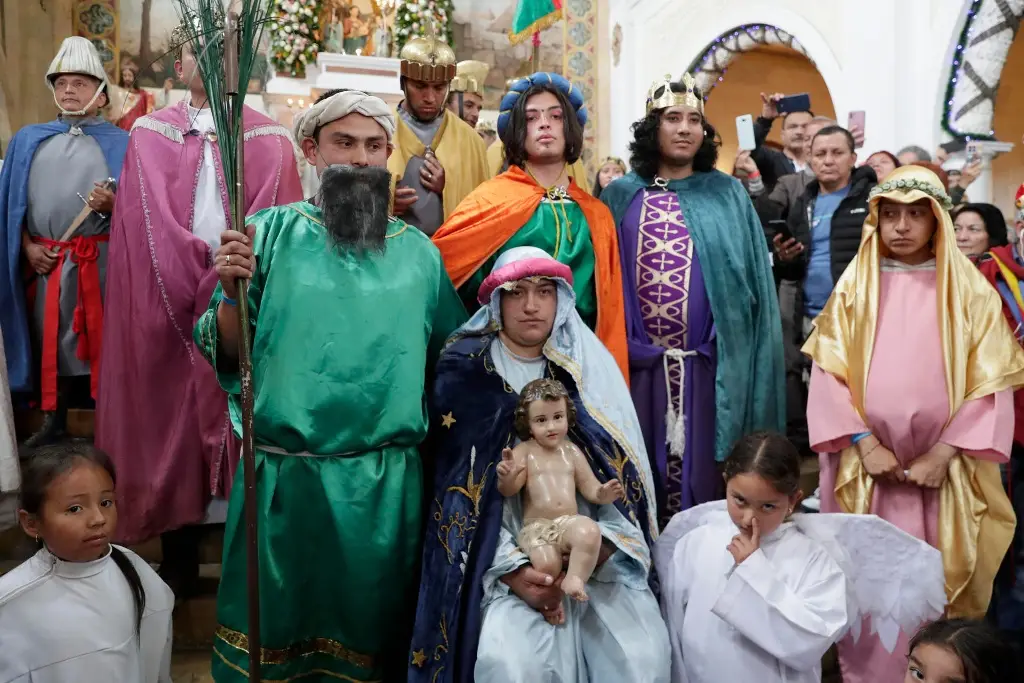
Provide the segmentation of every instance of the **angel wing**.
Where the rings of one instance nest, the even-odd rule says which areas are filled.
[[[794,523],[804,534],[821,543],[842,569],[847,579],[848,625],[856,640],[860,636],[863,617],[871,616],[872,633],[877,633],[888,652],[893,652],[901,629],[908,634],[924,622],[941,617],[946,603],[944,573],[940,551],[874,515],[830,514],[800,514],[792,516]]]
[[[726,501],[720,500],[699,505],[678,513],[672,517],[669,523],[659,536],[653,549],[654,564],[659,577],[668,577],[671,573],[672,559],[675,547],[682,538],[695,529],[708,523],[728,516]]]

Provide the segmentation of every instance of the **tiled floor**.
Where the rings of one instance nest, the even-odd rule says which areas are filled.
[[[172,661],[172,683],[213,683],[213,679],[210,673],[211,656],[209,650],[195,650],[197,651],[175,652]]]

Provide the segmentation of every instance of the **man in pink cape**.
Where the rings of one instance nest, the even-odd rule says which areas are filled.
[[[195,60],[179,30],[171,44],[182,45],[175,70],[191,92],[187,100],[137,120],[131,133],[111,229],[103,352],[96,417],[96,444],[112,456],[118,471],[118,506],[123,513],[118,535],[123,543],[135,543],[162,534],[164,560],[160,572],[181,597],[187,597],[198,576],[198,546],[201,528],[213,498],[224,498],[240,451],[229,425],[226,394],[218,385],[214,371],[195,349],[190,331],[206,308],[218,279],[211,260],[230,211],[211,114]],[[247,215],[268,207],[303,199],[293,149],[286,129],[246,106],[243,115],[246,166],[244,188]]]
[[[998,463],[1008,460],[1014,429],[1012,389],[1024,383],[1024,354],[1003,320],[999,296],[956,246],[945,187],[933,172],[915,165],[899,168],[872,190],[860,250],[836,286],[803,350],[814,361],[808,404],[810,445],[820,454],[822,512],[873,513],[942,551],[949,616],[979,619],[985,615],[992,592],[993,581],[1014,533],[1014,514],[1001,482]],[[900,632],[893,652],[886,651],[872,624],[838,643],[844,683],[880,683],[904,679],[909,633]],[[885,633],[891,643],[897,634]]]

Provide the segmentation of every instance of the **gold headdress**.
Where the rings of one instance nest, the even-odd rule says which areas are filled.
[[[473,60],[468,60],[457,63],[456,74],[451,86],[452,92],[464,92],[473,93],[484,96],[484,86],[490,67],[486,63]]]
[[[704,112],[704,102],[693,76],[689,73],[684,73],[680,80],[675,83],[677,89],[681,83],[684,89],[681,93],[672,89],[673,83],[671,75],[667,75],[662,79],[653,83],[648,92],[646,103],[646,111],[649,115],[653,110],[664,109],[675,106],[688,107],[697,110],[703,118]]]
[[[849,389],[854,407],[866,421],[864,407],[878,315],[882,247],[879,231],[879,206],[883,200],[905,204],[927,199],[937,220],[934,245],[938,315],[950,420],[965,402],[1024,384],[1024,354],[1003,317],[1000,296],[980,272],[957,248],[952,221],[948,212],[949,198],[939,177],[924,167],[909,165],[897,169],[870,192],[869,209],[858,254],[838,282],[828,303],[814,322],[814,329],[802,350],[822,368],[843,382]],[[1014,533],[1014,513],[1001,482],[998,465],[993,461],[956,456],[939,493],[938,547],[942,553],[950,616],[980,618],[985,614],[997,570]],[[874,484],[855,452],[848,450],[841,455],[834,492],[842,512],[864,514],[870,512]]]
[[[415,38],[407,42],[400,52],[400,71],[402,76],[413,80],[436,83],[453,81],[456,74],[456,57],[452,48],[436,36],[433,24],[428,24],[426,36]]]

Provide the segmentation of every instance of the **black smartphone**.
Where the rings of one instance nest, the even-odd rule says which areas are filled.
[[[769,220],[768,225],[774,235],[781,235],[782,242],[785,242],[793,237],[786,220],[779,219]]]
[[[789,95],[779,99],[776,103],[776,108],[779,114],[783,114],[795,112],[809,112],[811,108],[810,98],[808,93],[800,93],[802,94]]]

